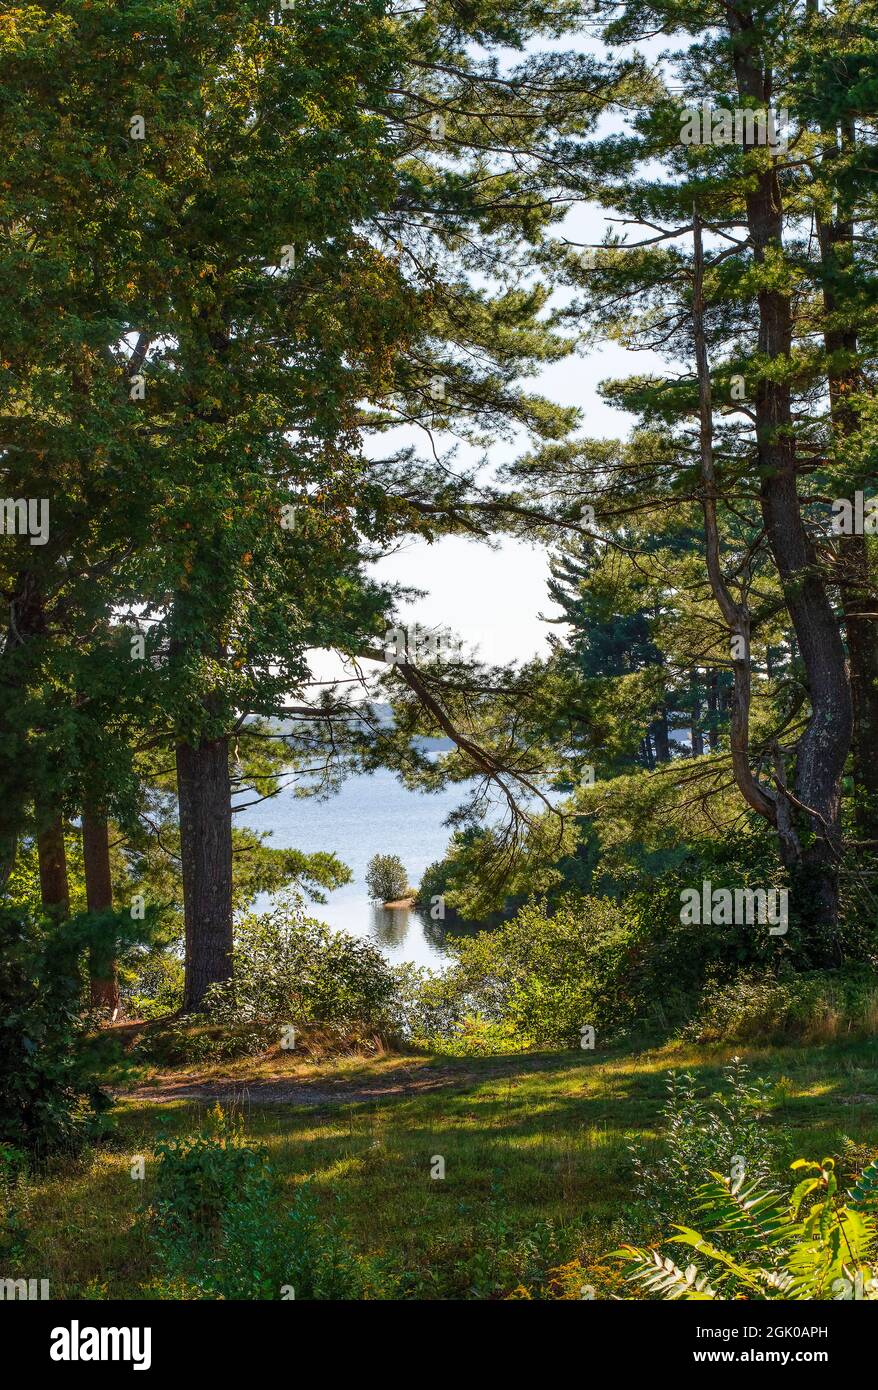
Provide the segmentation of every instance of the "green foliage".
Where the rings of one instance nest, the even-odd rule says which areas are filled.
[[[487,1043],[503,1052],[512,1040],[519,1049],[539,1044],[572,1045],[579,1042],[582,1027],[592,1025],[601,1039],[633,1022],[642,1002],[629,968],[642,925],[619,905],[601,899],[569,899],[550,915],[543,906],[531,905],[523,908],[513,921],[491,931],[449,943],[454,963],[441,975],[413,977],[406,1005],[408,1027],[415,1036],[438,1048],[465,1049],[465,1038],[472,1038],[474,1051],[484,1051]]]
[[[276,1025],[265,1023],[208,1024],[203,1022],[203,1015],[188,1016],[158,1022],[158,1026],[144,1033],[137,1041],[132,1050],[134,1058],[162,1066],[195,1065],[264,1054],[271,1044],[277,1041],[278,1029]]]
[[[839,1194],[834,1161],[829,1157],[820,1164],[797,1159],[791,1166],[800,1178],[787,1200],[748,1175],[734,1180],[715,1172],[694,1191],[694,1205],[705,1233],[679,1224],[667,1243],[689,1247],[701,1260],[682,1267],[668,1254],[629,1246],[612,1253],[625,1264],[629,1280],[659,1299],[688,1301],[742,1298],[761,1300],[878,1299],[878,1159],[868,1167],[845,1202]]]
[[[234,979],[227,984],[214,986],[207,994],[206,1009],[210,1018],[227,1023],[274,1023],[313,1022],[343,1027],[354,1022],[379,1027],[392,1021],[397,987],[393,972],[376,945],[333,930],[305,915],[301,903],[291,897],[265,914],[243,916],[236,925]]]
[[[705,988],[697,1017],[685,1028],[686,1036],[702,1041],[761,1041],[802,1040],[806,1042],[827,1042],[850,1036],[873,1036],[878,1024],[878,979],[873,968],[865,964],[832,971],[815,971],[777,976],[747,971],[725,985]]]
[[[206,1232],[217,1228],[223,1211],[239,1192],[258,1184],[262,1180],[266,1165],[266,1152],[246,1144],[243,1134],[243,1122],[239,1116],[228,1115],[216,1104],[200,1132],[162,1139],[155,1145],[155,1155],[159,1159],[151,1217],[174,1248],[186,1246]]]
[[[377,854],[370,859],[366,872],[366,883],[371,897],[385,902],[397,900],[406,896],[408,885],[407,872],[398,856]]]
[[[240,1118],[233,1119],[216,1106],[203,1131],[157,1143],[155,1152],[159,1160],[156,1194],[146,1220],[164,1277],[150,1292],[154,1295],[256,1300],[289,1298],[323,1300],[363,1298],[369,1286],[369,1267],[350,1253],[339,1217],[321,1212],[316,1194],[308,1181],[298,1186],[288,1201],[279,1191],[265,1148],[246,1143]]]
[[[27,1238],[27,1220],[30,1202],[30,1189],[28,1175],[28,1155],[8,1143],[0,1143],[0,1259],[5,1264],[20,1257]]]
[[[0,910],[0,1140],[40,1157],[55,1149],[73,1150],[106,1131],[111,1098],[105,1088],[108,1081],[121,1078],[124,1070],[118,1047],[108,1035],[90,1030],[87,1008],[88,956],[100,962],[136,943],[149,924],[131,921],[127,914],[84,914],[60,925],[44,922],[20,910]]]
[[[460,919],[486,924],[507,918],[531,896],[541,895],[551,887],[563,883],[563,877],[554,862],[560,849],[554,821],[546,838],[540,834],[541,824],[535,819],[527,836],[523,838],[514,865],[498,872],[503,863],[501,832],[493,826],[469,825],[454,831],[443,858],[426,867],[418,891],[419,901],[426,904],[435,896],[442,896],[446,909]]]
[[[517,1046],[576,1044],[582,1027],[590,1024],[603,1042],[630,1029],[668,1031],[686,1023],[694,1014],[708,981],[714,986],[733,980],[741,969],[757,963],[766,972],[795,950],[795,932],[790,943],[769,936],[766,928],[680,922],[680,890],[713,875],[714,883],[758,884],[759,860],[744,865],[749,839],[735,845],[703,844],[682,853],[645,885],[628,862],[615,896],[585,895],[570,891],[555,898],[526,904],[510,922],[449,944],[454,963],[439,977],[409,977],[407,1007],[410,1031],[434,1045],[466,1049],[466,1037],[472,1037],[475,1051],[484,1050],[486,1025],[497,1029],[497,1045],[513,1037]],[[431,870],[430,887],[442,880],[439,871]]]
[[[771,1176],[777,1164],[778,1138],[764,1123],[773,1105],[771,1084],[760,1078],[752,1078],[746,1065],[736,1057],[724,1070],[726,1090],[702,1096],[691,1072],[669,1072],[666,1101],[661,1110],[660,1155],[651,1161],[643,1149],[632,1149],[635,1195],[665,1219],[678,1219],[684,1214],[693,1186],[713,1170],[732,1175],[733,1167],[739,1163],[750,1179],[764,1181]]]
[[[128,1018],[149,1020],[173,1013],[181,1007],[183,998],[184,974],[183,961],[163,946],[160,950],[146,954],[133,963],[129,969],[120,972],[120,992],[125,1014]]]

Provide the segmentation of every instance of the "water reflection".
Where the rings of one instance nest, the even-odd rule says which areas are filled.
[[[434,920],[428,907],[387,908],[374,901],[370,905],[370,934],[393,960],[413,959],[419,964],[428,964],[433,968],[441,968],[442,963],[432,958],[437,955],[447,960],[449,956],[449,941],[473,935],[483,928],[478,925],[445,920]],[[404,950],[408,942],[409,951]]]
[[[411,908],[399,908],[389,909],[374,901],[371,905],[371,933],[382,946],[397,949],[403,945],[408,934],[412,912]]]

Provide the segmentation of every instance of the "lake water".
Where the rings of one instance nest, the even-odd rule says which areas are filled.
[[[328,894],[328,902],[311,906],[309,914],[337,929],[374,940],[393,964],[408,961],[439,970],[447,964],[447,939],[471,933],[475,928],[453,927],[430,919],[429,909],[387,909],[369,899],[364,877],[369,860],[377,853],[396,854],[405,866],[410,884],[416,887],[426,867],[444,855],[452,831],[442,823],[451,811],[464,800],[467,788],[459,786],[431,794],[407,790],[390,771],[382,770],[349,778],[336,795],[325,801],[295,797],[290,789],[235,816],[235,822],[261,832],[271,831],[270,846],[296,849],[303,852],[332,851],[352,870],[353,882]]]

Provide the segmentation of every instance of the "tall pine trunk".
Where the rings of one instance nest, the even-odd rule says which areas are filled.
[[[790,875],[793,910],[805,937],[805,954],[814,966],[838,962],[838,936],[841,781],[852,735],[852,702],[843,643],[810,535],[804,526],[796,484],[796,457],[790,386],[783,376],[763,375],[755,383],[756,442],[762,516],[807,677],[811,714],[797,749],[794,802],[789,802],[789,813],[801,834],[801,844],[791,849],[798,837],[782,837],[781,846]],[[745,195],[749,235],[758,268],[783,250],[783,208],[781,188],[775,167],[770,165],[751,178]],[[741,103],[761,107],[772,100],[770,75],[762,69],[757,29],[747,11],[728,10],[734,69]],[[787,291],[769,285],[758,290],[758,352],[768,362],[789,360],[792,341],[792,308]]]
[[[878,843],[878,642],[878,621],[875,617],[878,586],[878,578],[871,568],[868,545],[865,536],[852,535],[839,537],[839,584],[846,629],[853,711],[852,770],[854,789],[854,821],[857,838]],[[858,420],[850,399],[861,384],[857,366],[858,334],[855,326],[839,326],[840,308],[835,285],[854,269],[854,223],[840,204],[831,219],[816,218],[823,282],[824,334],[831,419],[835,438],[840,443],[856,431]],[[856,140],[852,122],[842,129],[840,145],[835,131],[825,133],[829,147],[825,158],[830,167],[838,152],[850,152]]]
[[[670,740],[667,713],[667,708],[663,705],[657,717],[653,722],[650,729],[655,747],[655,756],[657,764],[670,762],[671,758]]]
[[[232,975],[232,864],[231,795],[228,739],[224,737],[196,745],[181,742],[176,751],[184,904],[186,952],[183,1012],[197,1012],[211,983],[227,981]]]
[[[878,621],[875,617],[877,600],[878,578],[871,569],[867,543],[864,536],[840,537],[842,576],[840,585],[846,628],[853,707],[852,767],[854,789],[854,824],[857,839],[878,845]]]
[[[708,674],[707,700],[708,718],[707,736],[709,752],[714,753],[719,750],[720,735],[719,731],[720,709],[718,674],[717,670],[710,670]]]
[[[4,769],[0,807],[0,889],[4,888],[15,866],[20,837],[28,821],[28,805],[33,801],[32,760],[28,755],[27,730],[19,719],[28,675],[29,643],[45,633],[45,620],[39,579],[32,570],[24,569],[17,574],[9,599],[9,617],[0,654],[0,744],[3,748]]]
[[[87,905],[89,912],[102,912],[112,908],[112,877],[109,848],[109,831],[106,817],[94,810],[85,810],[82,817],[82,837]],[[91,1002],[94,1007],[107,1010],[113,1022],[119,1016],[121,1004],[116,966],[115,961],[100,963],[93,954],[90,964],[91,982]]]
[[[693,669],[690,673],[690,691],[692,706],[692,716],[690,730],[690,738],[692,754],[695,758],[704,755],[704,740],[701,723],[702,714],[701,691],[697,671]]]
[[[64,822],[60,816],[48,814],[45,810],[37,808],[37,845],[41,899],[42,905],[47,914],[56,920],[62,920],[69,915],[69,892],[64,835]]]

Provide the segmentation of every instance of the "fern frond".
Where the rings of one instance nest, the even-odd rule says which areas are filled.
[[[876,1157],[865,1168],[848,1194],[846,1203],[855,1210],[861,1211],[873,1206],[878,1206],[878,1157]]]
[[[659,1251],[627,1247],[614,1253],[632,1267],[627,1276],[629,1282],[639,1283],[646,1291],[668,1301],[682,1300],[691,1301],[716,1300],[719,1296],[709,1283],[708,1276],[691,1263],[684,1271],[668,1257],[663,1257]]]
[[[711,1181],[699,1186],[697,1207],[710,1218],[711,1229],[718,1233],[734,1235],[748,1253],[770,1252],[789,1243],[797,1234],[798,1228],[791,1220],[786,1202],[775,1190],[761,1188],[756,1180],[745,1187],[743,1182],[733,1182],[722,1174],[711,1173]]]
[[[742,1264],[726,1251],[712,1244],[696,1231],[686,1227],[678,1226],[679,1234],[670,1238],[672,1243],[678,1243],[691,1246],[696,1252],[722,1266],[725,1270],[716,1280],[717,1286],[726,1281],[738,1286],[743,1284],[757,1296],[761,1296],[762,1282],[756,1277],[760,1271],[752,1266]],[[725,1294],[717,1296],[729,1296]]]
[[[752,1271],[755,1282],[771,1291],[770,1296],[788,1300],[791,1296],[790,1291],[794,1282],[793,1276],[789,1272],[779,1271],[770,1271],[762,1269],[756,1269]]]

